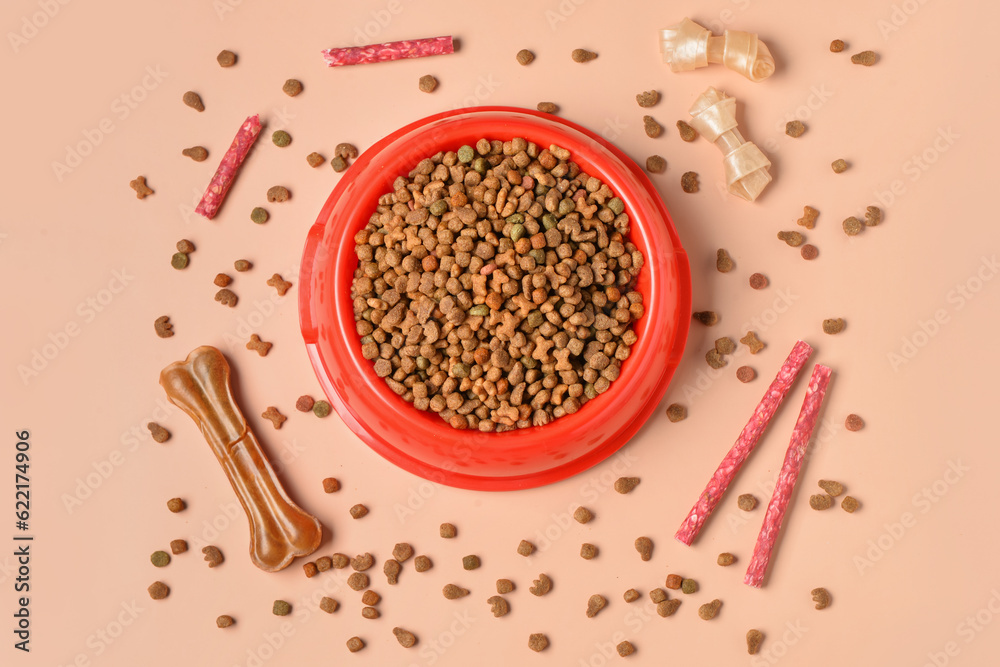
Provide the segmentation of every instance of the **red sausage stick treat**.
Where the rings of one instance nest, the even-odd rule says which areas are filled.
[[[364,46],[325,49],[321,52],[327,65],[331,67],[371,63],[454,53],[454,45],[452,36],[440,36],[440,37],[398,41]]]
[[[296,557],[311,554],[320,546],[322,531],[319,521],[296,505],[287,495],[233,397],[229,382],[230,368],[222,354],[215,347],[203,346],[192,351],[184,361],[169,365],[160,373],[160,382],[171,402],[178,406],[195,421],[217,457],[248,517],[250,526],[250,554],[252,562],[262,570],[273,572],[283,569]]]
[[[752,452],[764,430],[789,390],[802,367],[812,352],[812,348],[803,341],[798,341],[787,358],[734,445],[720,464],[699,498],[675,534],[675,538],[685,544],[690,545],[713,510],[748,456]]]
[[[261,130],[259,115],[254,115],[246,119],[240,128],[231,145],[225,154],[195,211],[199,214],[209,219],[214,218],[235,178],[237,172]]]
[[[819,413],[831,377],[831,369],[817,363],[810,378],[805,398],[792,434],[789,446],[770,501],[764,519],[744,581],[749,586],[760,588],[796,481],[802,467],[807,447],[817,422]]]

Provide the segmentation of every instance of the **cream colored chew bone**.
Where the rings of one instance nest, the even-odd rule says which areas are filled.
[[[669,64],[673,72],[689,71],[713,63],[719,63],[755,82],[762,81],[775,72],[775,62],[766,45],[758,39],[757,35],[747,32],[726,30],[723,36],[712,36],[711,31],[685,17],[681,22],[661,30],[661,51],[664,62]]]
[[[735,115],[736,99],[710,87],[695,100],[689,111],[692,117],[691,124],[702,136],[715,144],[723,153],[723,162],[728,190],[733,194],[753,202],[771,180],[768,170],[770,163],[767,158],[753,142],[746,141],[739,132]]]
[[[290,500],[249,427],[232,395],[229,382],[230,368],[222,354],[215,347],[203,346],[192,351],[184,361],[172,364],[161,371],[160,381],[171,402],[178,406],[196,422],[221,464],[249,519],[251,537],[250,552],[252,562],[261,569],[270,572],[282,570],[297,556],[305,556],[315,551],[320,545],[322,534],[320,523]]]

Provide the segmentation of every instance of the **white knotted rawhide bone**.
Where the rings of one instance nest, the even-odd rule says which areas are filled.
[[[713,36],[711,31],[685,17],[681,22],[661,30],[661,51],[664,62],[669,64],[673,72],[689,71],[715,63],[719,63],[755,82],[762,81],[775,72],[775,62],[768,48],[756,35],[749,32],[726,30],[723,36]]]
[[[754,143],[745,140],[738,130],[735,113],[737,100],[710,86],[695,101],[689,111],[692,117],[690,124],[700,135],[716,145],[722,151],[727,188],[731,193],[749,201],[754,201],[771,180],[768,168],[771,162]]]
[[[287,495],[233,397],[230,385],[230,368],[222,354],[215,347],[203,346],[192,351],[184,361],[169,365],[160,373],[160,382],[170,401],[179,407],[195,421],[221,464],[249,519],[251,537],[250,554],[252,562],[262,570],[273,572],[283,569],[296,557],[310,554],[320,546],[322,531],[319,521],[296,505]]]

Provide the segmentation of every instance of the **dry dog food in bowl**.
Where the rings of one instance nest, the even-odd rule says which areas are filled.
[[[300,320],[310,359],[332,404],[351,429],[383,456],[418,475],[454,486],[495,490],[536,486],[561,479],[594,465],[624,444],[656,408],[683,350],[690,314],[690,282],[687,260],[663,203],[641,169],[616,148],[586,130],[564,120],[528,110],[492,107],[445,112],[414,123],[386,137],[358,158],[335,189],[308,236],[300,278]],[[445,191],[429,196],[431,182]],[[522,396],[510,401],[518,385]]]

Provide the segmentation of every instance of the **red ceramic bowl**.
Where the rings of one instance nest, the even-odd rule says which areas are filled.
[[[591,467],[616,451],[636,433],[656,408],[683,353],[690,320],[691,292],[689,264],[666,208],[645,173],[620,150],[588,130],[558,117],[523,109],[504,107],[481,107],[439,113],[403,127],[376,143],[359,157],[336,185],[307,237],[299,282],[299,308],[301,329],[313,367],[330,402],[352,431],[382,456],[402,468],[437,483],[477,490],[507,490],[529,488],[558,481]],[[392,190],[393,179],[408,172],[423,158],[467,144],[474,145],[480,137],[505,140],[519,136],[544,147],[554,144],[567,148],[584,171],[601,179],[624,201],[632,222],[630,237],[646,258],[635,287],[644,296],[645,314],[635,325],[638,340],[609,390],[579,409],[544,426],[499,433],[454,430],[434,413],[418,411],[391,390],[362,356],[349,291],[356,263],[353,235],[366,224],[381,195]]]

